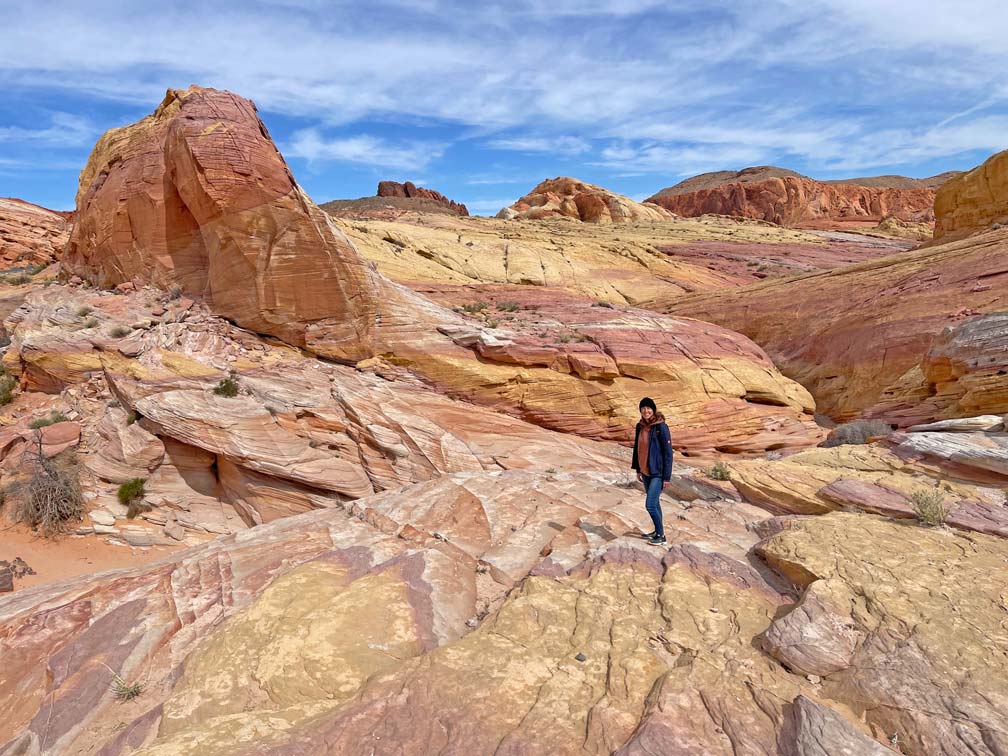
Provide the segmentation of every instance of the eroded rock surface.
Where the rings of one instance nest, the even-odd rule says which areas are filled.
[[[638,203],[625,196],[616,194],[601,187],[567,177],[544,180],[530,192],[508,207],[501,210],[497,217],[505,219],[538,220],[553,218],[561,218],[590,223],[616,223],[641,220],[659,220],[671,218],[672,214],[657,206]]]
[[[935,198],[935,209],[936,221],[934,239],[946,241],[964,237],[989,229],[993,224],[1008,225],[1008,151],[1002,151],[992,156],[979,166],[945,183],[938,191]]]
[[[59,258],[68,239],[70,231],[69,213],[61,213],[13,198],[0,198],[0,261],[5,267],[18,264],[23,266],[36,265],[50,265]]]

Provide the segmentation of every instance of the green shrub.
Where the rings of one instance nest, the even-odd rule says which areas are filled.
[[[838,426],[831,431],[821,446],[829,448],[841,445],[864,444],[872,437],[887,436],[892,432],[891,425],[879,420],[857,420]]]
[[[3,280],[10,285],[23,285],[28,283],[31,281],[31,277],[24,273],[21,273],[8,276]]]
[[[91,317],[86,320],[84,324],[84,328],[91,329],[96,327],[100,324],[97,318]]]
[[[516,302],[512,302],[500,302],[496,305],[497,311],[508,312],[516,312],[520,310],[520,305]]]
[[[604,308],[613,309],[613,305],[609,302],[602,300],[597,300],[593,306],[598,307]]]
[[[213,391],[216,395],[227,397],[234,397],[238,395],[239,391],[239,385],[234,379],[229,377],[220,381]]]
[[[119,325],[121,326],[116,326],[109,330],[109,335],[113,338],[122,338],[127,336],[131,333],[131,329],[127,327]]]
[[[131,425],[135,423],[139,418],[138,413],[134,410],[130,410],[127,414],[126,422],[127,420],[127,425]]]
[[[467,304],[462,306],[463,311],[470,314],[474,314],[488,309],[489,305],[483,301],[478,301],[478,302]]]
[[[87,305],[83,305],[77,309],[76,314],[80,317],[84,317],[88,315],[93,312],[93,308]]]
[[[486,321],[486,326],[489,328],[493,329],[497,328],[499,324],[497,320],[491,319],[490,319]]]
[[[723,462],[719,461],[709,468],[705,470],[705,474],[710,478],[715,480],[724,481],[730,480],[732,476],[730,468]]]
[[[32,421],[28,426],[32,429],[38,429],[62,422],[66,422],[68,418],[60,412],[53,410],[47,416],[39,417]]]
[[[0,365],[0,405],[7,405],[12,401],[14,391],[19,382],[12,376],[6,373],[6,370]]]
[[[181,286],[176,284],[171,287],[169,291],[169,300],[176,300],[181,298],[183,291]]]
[[[933,489],[919,489],[912,492],[911,496],[914,512],[919,522],[930,527],[941,525],[946,520],[951,508],[944,500],[944,494],[937,487]]]
[[[145,480],[141,478],[134,478],[122,484],[117,491],[117,496],[121,505],[127,507],[127,519],[133,519],[141,512],[148,508],[143,504],[142,500],[145,494]]]

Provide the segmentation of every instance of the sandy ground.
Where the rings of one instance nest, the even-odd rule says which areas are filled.
[[[4,520],[0,520],[0,560],[13,561],[15,557],[21,557],[37,574],[14,579],[14,590],[76,576],[120,568],[132,567],[153,561],[187,547],[183,543],[176,547],[166,546],[154,546],[147,548],[139,548],[109,542],[108,537],[95,535],[79,536],[63,536],[56,539],[48,539],[39,536],[23,525],[13,525]]]

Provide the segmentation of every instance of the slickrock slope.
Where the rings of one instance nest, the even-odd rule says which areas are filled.
[[[712,213],[763,220],[786,226],[828,228],[875,225],[890,215],[904,221],[933,221],[934,190],[924,187],[901,189],[842,183],[825,183],[797,175],[783,175],[764,178],[742,175],[721,180],[718,173],[719,184],[691,191],[686,187],[670,187],[659,192],[645,201],[662,207],[679,216],[692,217]]]
[[[541,182],[529,193],[498,213],[497,217],[503,219],[535,220],[555,218],[569,219],[590,223],[620,223],[629,221],[670,219],[672,215],[659,207],[638,203],[625,196],[616,194],[599,186],[585,183],[569,177],[559,177]]]
[[[847,268],[788,279],[778,279],[723,293],[694,294],[668,303],[659,301],[647,305],[671,313],[706,320],[743,333],[762,346],[785,374],[803,384],[815,397],[818,410],[836,419],[850,419],[884,399],[903,394],[911,387],[921,387],[922,374],[905,376],[910,371],[917,370],[934,345],[935,353],[929,368],[942,384],[922,386],[919,402],[934,394],[945,394],[948,381],[970,370],[968,364],[1000,365],[1000,336],[973,341],[968,348],[978,353],[943,373],[942,342],[935,340],[949,327],[974,316],[1008,311],[1008,266],[1004,253],[1008,239],[1008,230],[1004,229]],[[1003,391],[970,391],[965,382],[937,400],[935,419],[954,415],[958,394],[970,393],[961,409],[969,414],[984,414],[993,409],[1003,405]],[[911,413],[906,425],[928,419]]]
[[[245,328],[275,336],[328,359],[350,364],[384,358],[455,396],[498,408],[547,427],[601,439],[628,440],[639,396],[648,393],[688,408],[694,423],[686,440],[698,453],[722,446],[753,452],[763,451],[767,427],[786,427],[787,445],[813,442],[821,433],[811,419],[812,404],[804,391],[780,376],[762,353],[745,340],[712,327],[635,314],[625,323],[613,312],[611,325],[584,331],[586,362],[606,369],[577,369],[567,355],[570,350],[473,322],[377,274],[329,217],[299,189],[250,102],[230,93],[194,87],[184,92],[170,91],[155,113],[137,124],[110,131],[101,138],[81,176],[78,219],[64,263],[66,272],[107,285],[147,282],[201,296],[211,309]],[[733,413],[748,418],[742,433],[732,431],[724,419]],[[30,349],[44,350],[47,345],[28,341]]]
[[[427,213],[400,217],[396,222],[362,221],[339,221],[339,225],[363,256],[375,262],[382,273],[414,288],[425,283],[470,285],[491,284],[544,287],[614,304],[636,304],[662,295],[670,297],[689,292],[722,289],[756,281],[756,267],[774,260],[787,267],[793,254],[798,271],[834,266],[844,261],[871,259],[886,254],[887,242],[869,239],[867,244],[834,244],[810,233],[721,218],[624,223],[619,225],[573,224],[563,221],[543,221],[532,224],[480,218],[460,219]],[[738,250],[732,265],[712,255],[696,254],[705,245],[720,245]]]
[[[946,241],[965,237],[985,230],[995,224],[1008,225],[1008,149],[990,157],[984,163],[946,183],[938,191],[935,198],[935,213],[936,219],[934,239]]]
[[[614,487],[595,474],[539,476],[516,471],[466,473],[275,522],[189,550],[153,565],[26,590],[0,599],[1,694],[0,753],[291,754],[386,752],[417,754],[448,748],[467,753],[799,753],[888,753],[880,742],[898,742],[904,754],[1003,752],[1008,648],[1000,628],[1002,573],[1008,553],[1004,539],[931,530],[853,514],[776,521],[743,504],[667,504],[671,549],[653,552],[630,534],[644,525],[638,493]],[[146,686],[139,697],[120,705],[109,692],[110,670]],[[772,535],[757,546],[753,529]]]
[[[400,197],[426,199],[431,200],[447,207],[460,216],[468,216],[468,209],[462,204],[449,199],[439,192],[421,187],[417,187],[410,181],[403,183],[392,181],[380,181],[377,191],[377,197]]]
[[[0,198],[0,262],[6,267],[14,264],[29,265],[49,265],[59,258],[68,240],[70,229],[69,214],[49,210],[21,200],[10,198]]]

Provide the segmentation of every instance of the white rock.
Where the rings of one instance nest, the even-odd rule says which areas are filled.
[[[115,523],[115,517],[107,511],[103,509],[98,509],[88,513],[88,516],[91,521],[97,525],[106,526],[113,526]]]

